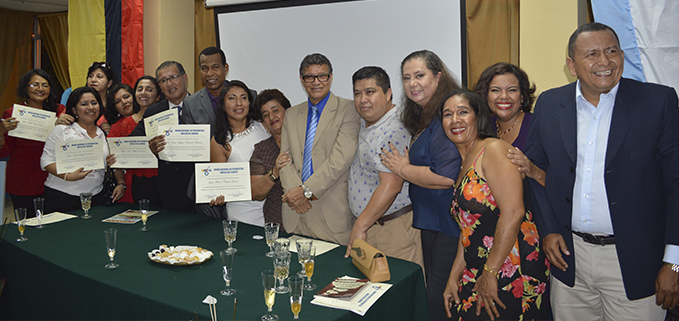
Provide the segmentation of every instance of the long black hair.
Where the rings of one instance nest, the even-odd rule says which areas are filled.
[[[90,87],[84,86],[85,87],[80,87],[73,90],[68,99],[66,105],[66,114],[73,116],[77,121],[77,116],[74,110],[81,98],[85,93],[90,93],[94,96],[98,103],[99,107],[99,112],[97,116],[97,120],[102,115],[103,111],[103,104],[101,98],[96,90]]]
[[[106,98],[107,101],[105,110],[104,115],[108,124],[112,125],[118,121],[122,116],[117,110],[115,100],[115,96],[119,90],[123,90],[127,91],[131,96],[134,101],[134,91],[132,87],[124,83],[120,83],[113,86],[109,91]]]
[[[225,85],[220,94],[219,99],[219,108],[216,114],[216,120],[214,137],[217,143],[223,146],[228,150],[230,150],[228,143],[233,139],[233,132],[225,110],[224,103],[225,98],[230,89],[237,87],[242,88],[247,93],[249,102],[248,107],[248,113],[246,119],[246,128],[250,126],[253,120],[259,120],[258,115],[253,106],[253,102],[254,98],[252,93],[244,82],[237,80],[231,80]]]

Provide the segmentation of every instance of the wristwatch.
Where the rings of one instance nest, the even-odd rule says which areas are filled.
[[[665,262],[664,265],[669,268],[673,271],[677,273],[679,273],[679,266],[678,264],[674,264]]]
[[[117,183],[117,186],[123,186],[124,189],[128,188],[127,187],[127,185],[126,184],[121,182],[122,183]]]
[[[279,179],[279,177],[276,177],[273,173],[271,169],[267,174],[268,178],[274,183],[277,183]]]
[[[301,186],[304,192],[304,196],[308,199],[311,199],[313,196],[313,192],[304,184],[301,185]]]

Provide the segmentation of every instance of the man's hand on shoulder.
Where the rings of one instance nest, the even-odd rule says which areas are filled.
[[[674,271],[666,265],[663,265],[658,273],[655,286],[656,294],[656,304],[660,306],[661,304],[663,309],[674,309],[679,303],[679,273]]]

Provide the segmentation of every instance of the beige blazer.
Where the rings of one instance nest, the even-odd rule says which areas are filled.
[[[300,220],[301,215],[314,216],[322,216],[328,229],[337,236],[335,241],[346,245],[353,225],[354,217],[351,213],[348,203],[348,182],[349,170],[354,158],[358,144],[358,134],[360,127],[360,117],[355,109],[353,101],[337,97],[332,92],[321,114],[314,140],[312,154],[313,174],[305,183],[319,200],[311,201],[312,209],[308,212],[300,215],[289,208],[288,204],[283,204],[282,215],[283,221],[286,231],[294,232]],[[293,160],[281,170],[280,176],[283,188],[287,191],[302,184],[301,177],[308,110],[308,102],[306,101],[287,110],[284,119],[282,134],[281,152],[288,152]],[[315,234],[313,229],[327,229],[322,226],[306,226],[312,237],[322,237],[322,233]],[[316,222],[320,220],[306,220]]]

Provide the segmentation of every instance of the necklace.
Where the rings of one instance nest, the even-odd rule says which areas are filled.
[[[516,125],[521,118],[522,120],[522,115],[523,111],[522,110],[520,115],[510,127],[504,131],[500,132],[499,133],[500,128],[498,120],[496,118],[496,127],[498,130],[498,139],[501,139],[502,137],[503,136],[511,131]]]

